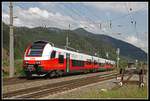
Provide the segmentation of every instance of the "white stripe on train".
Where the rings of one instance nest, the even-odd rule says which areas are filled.
[[[47,43],[44,48],[43,52],[42,57],[26,57],[25,55],[24,60],[49,60],[50,58],[51,53],[54,49],[56,52],[56,57],[54,58],[58,58],[58,54],[64,55],[64,59],[66,59],[66,53],[69,53],[70,55],[70,59],[75,60],[79,60],[84,61],[91,60],[93,63],[94,60],[99,63],[104,63],[109,62],[107,63],[115,64],[115,61],[105,59],[89,55],[83,53],[79,53],[72,51],[66,50],[59,48],[54,47],[52,46],[48,43]]]

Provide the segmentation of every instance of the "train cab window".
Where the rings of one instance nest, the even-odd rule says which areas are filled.
[[[53,57],[54,59],[56,55],[56,51],[52,51],[51,56],[51,60]]]
[[[42,56],[44,45],[45,47],[46,43],[41,42],[37,42],[33,44],[32,45],[28,54],[28,56]]]
[[[59,55],[59,63],[64,63],[64,55]]]

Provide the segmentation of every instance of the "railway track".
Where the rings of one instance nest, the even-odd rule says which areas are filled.
[[[40,77],[36,77],[31,80],[28,80],[24,77],[13,77],[15,78],[11,78],[3,79],[3,85],[6,85],[4,86],[8,85],[12,85],[22,83],[31,82],[39,80],[44,80],[44,78]]]
[[[69,90],[83,86],[94,83],[102,81],[111,79],[116,77],[117,73],[111,73],[113,74],[98,75],[91,77],[89,77],[77,79],[66,81],[50,84],[49,84],[42,86],[34,87],[26,89],[19,90],[7,93],[5,93],[3,94],[3,98],[39,98],[44,97],[46,96],[55,94],[59,92],[59,93],[65,91]]]
[[[12,78],[7,78],[3,79],[3,83],[2,81],[3,85],[11,85],[19,83],[23,83],[27,81],[25,78],[26,77],[14,77]]]
[[[24,77],[15,77],[11,78],[7,78],[3,79],[3,83],[2,81],[3,85],[7,86],[5,85],[12,85],[21,83],[25,83],[28,82],[26,83],[37,81],[47,80],[43,77],[35,77],[31,80],[28,80]],[[110,72],[106,71],[108,72],[101,72],[101,74],[110,73],[111,73],[114,71]],[[51,80],[55,79],[59,79],[57,78],[51,78]],[[62,77],[66,77],[69,75],[66,75]],[[75,75],[70,75],[72,76],[76,75],[74,74]],[[82,75],[82,74],[81,73],[81,75]]]

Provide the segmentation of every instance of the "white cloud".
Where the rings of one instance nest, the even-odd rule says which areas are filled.
[[[138,38],[134,36],[129,36],[123,40],[125,41],[136,46],[140,48],[146,52],[148,53],[148,40],[147,39],[143,40],[142,38]]]
[[[135,36],[128,36],[126,39],[126,41],[132,44],[137,44],[138,40]]]
[[[5,23],[9,24],[9,15],[5,13],[2,13],[2,20],[6,22]]]
[[[17,26],[35,27],[40,26],[46,25],[48,27],[55,27],[64,28],[68,28],[68,24],[71,23],[75,23],[75,20],[73,19],[69,16],[65,16],[61,14],[58,12],[54,13],[46,11],[48,10],[41,9],[37,7],[32,7],[28,9],[26,9],[26,10],[19,7],[17,7],[16,11],[14,13],[15,16],[17,16],[17,19],[14,19],[14,25]],[[2,19],[5,23],[9,24],[9,15],[3,12],[2,13],[2,18],[4,19]]]
[[[40,16],[46,18],[50,17],[49,16],[49,14],[46,10],[42,10],[36,7],[34,8],[29,8],[28,12],[31,14],[36,14],[34,15]]]
[[[25,26],[30,28],[34,27],[43,26],[47,25],[45,26],[50,27],[56,27],[64,29],[68,29],[68,24],[71,24],[71,28],[77,28],[82,26],[83,27],[87,27],[88,32],[89,31],[93,31],[96,32],[96,28],[97,26],[86,21],[81,21],[81,19],[80,19],[77,21],[69,16],[65,15],[60,14],[62,13],[57,12],[53,13],[44,9],[41,9],[37,7],[31,7],[27,9],[23,9],[18,6],[16,6],[14,12],[14,16],[17,16],[17,19],[14,19],[14,25],[17,26]],[[9,24],[9,14],[8,14],[4,12],[2,12],[2,15],[3,19],[2,19],[5,23]],[[80,22],[82,23],[79,23]]]

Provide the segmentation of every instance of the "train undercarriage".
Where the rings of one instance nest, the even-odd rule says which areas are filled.
[[[48,78],[59,77],[70,74],[75,74],[88,73],[97,72],[101,71],[99,72],[113,70],[113,68],[108,69],[104,68],[94,69],[84,69],[76,71],[71,71],[67,72],[63,70],[52,70],[46,71],[42,69],[43,67],[38,66],[40,65],[34,64],[32,65],[26,65],[24,68],[25,75],[27,79],[32,79],[34,77],[41,77]]]

